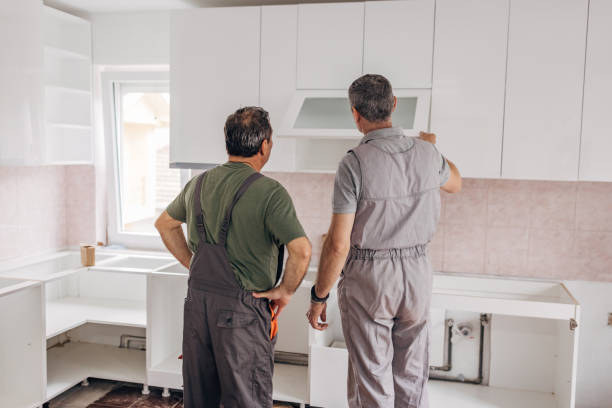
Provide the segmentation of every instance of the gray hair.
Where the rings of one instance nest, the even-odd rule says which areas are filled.
[[[229,155],[244,157],[251,157],[258,153],[264,140],[270,140],[272,133],[268,112],[262,108],[250,106],[239,109],[228,117],[225,124],[224,131],[225,135],[226,149]]]
[[[384,76],[375,74],[366,74],[355,80],[349,87],[348,93],[351,106],[362,116],[370,122],[381,122],[389,119],[393,110],[394,102],[394,97],[391,84]]]

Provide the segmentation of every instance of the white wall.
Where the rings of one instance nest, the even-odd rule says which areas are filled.
[[[108,65],[156,65],[169,63],[169,21],[170,11],[160,12],[108,13],[91,14],[91,18],[93,34],[93,64]]]

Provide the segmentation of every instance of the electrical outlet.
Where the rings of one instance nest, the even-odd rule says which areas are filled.
[[[612,326],[612,313],[609,313],[608,316],[608,326]]]

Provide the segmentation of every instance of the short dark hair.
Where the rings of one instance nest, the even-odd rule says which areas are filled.
[[[358,113],[370,122],[377,122],[384,121],[389,119],[393,110],[394,102],[394,97],[391,84],[384,76],[375,74],[367,74],[358,78],[351,84],[348,92],[351,105]]]
[[[252,157],[258,153],[264,140],[270,140],[272,133],[268,112],[259,107],[250,106],[241,108],[227,117],[224,128],[226,148],[229,155],[244,157]]]

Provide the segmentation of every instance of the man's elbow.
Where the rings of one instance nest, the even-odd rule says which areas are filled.
[[[450,185],[443,188],[444,191],[448,193],[458,193],[461,191],[462,187],[462,182],[460,177],[459,179]]]
[[[305,244],[302,248],[301,247],[297,254],[298,259],[299,259],[305,262],[309,262],[311,258],[312,254],[312,247],[310,243]]]
[[[173,222],[174,221],[164,210],[159,216],[156,220],[154,224],[154,226],[160,234],[160,235],[169,231],[174,227]]]
[[[349,251],[350,247],[350,243],[343,240],[342,241],[338,240],[332,240],[330,243],[330,252],[334,255],[342,257],[346,255]]]
[[[162,216],[160,215],[156,220],[154,224],[154,226],[160,234],[162,232],[163,226]]]

